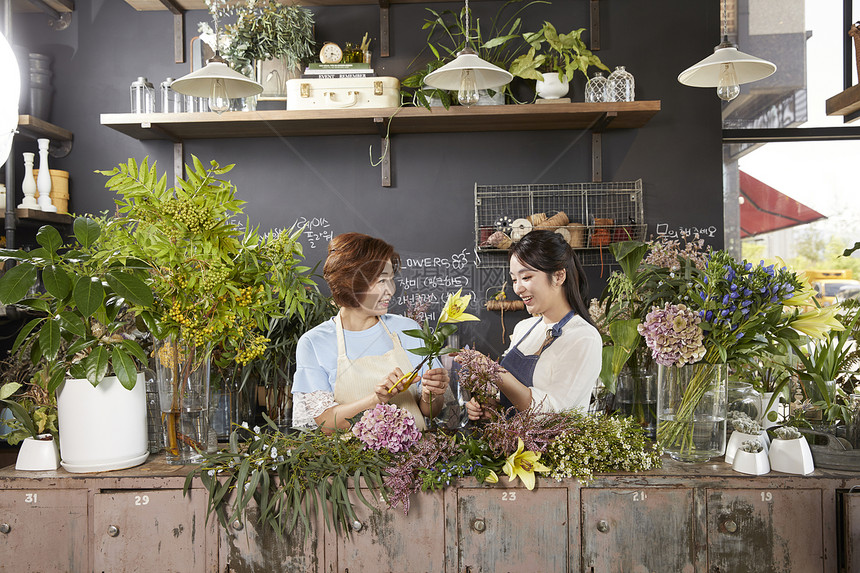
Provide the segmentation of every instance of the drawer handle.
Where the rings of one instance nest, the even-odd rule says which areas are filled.
[[[242,522],[238,519],[237,519],[232,522],[231,527],[232,529],[236,531],[240,531],[242,530],[244,526]]]
[[[119,534],[119,529],[118,527],[114,525],[110,525],[107,530],[108,535],[111,537],[117,537]]]
[[[484,519],[474,519],[471,526],[473,530],[479,533],[483,533],[486,529],[486,524]]]
[[[363,528],[363,524],[362,522],[358,520],[354,520],[351,524],[351,528],[355,531],[357,532],[362,530]]]
[[[8,534],[11,530],[11,526],[7,523],[4,523],[0,524],[0,533],[4,534]]]
[[[736,522],[735,521],[730,519],[730,520],[725,521],[723,525],[726,532],[730,533],[734,533],[738,530],[738,526]]]
[[[596,527],[599,532],[604,533],[608,532],[610,528],[608,522],[604,520],[600,520],[597,525]]]

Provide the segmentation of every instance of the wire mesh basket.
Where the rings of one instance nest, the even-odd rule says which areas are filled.
[[[603,252],[611,243],[630,240],[644,240],[647,226],[644,217],[641,179],[629,182],[618,182],[516,185],[475,185],[475,238],[480,268],[508,267],[507,252],[511,244],[533,229],[547,229],[560,233],[577,252],[583,265],[603,265]]]

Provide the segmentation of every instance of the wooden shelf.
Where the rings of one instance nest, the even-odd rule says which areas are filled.
[[[308,6],[338,6],[361,5],[381,5],[385,4],[384,0],[301,0],[286,2],[282,0],[282,3],[287,3]],[[155,11],[168,9],[161,0],[124,0],[137,11]],[[204,0],[172,0],[181,10],[208,10]],[[394,4],[421,4],[426,3],[426,0],[391,0],[387,3]],[[462,2],[462,0],[434,0],[437,2]]]
[[[259,137],[332,135],[385,135],[388,119],[392,117],[390,134],[510,131],[572,130],[589,129],[597,131],[643,127],[661,109],[661,101],[650,101],[605,103],[533,104],[495,106],[436,108],[430,110],[416,107],[345,110],[226,112],[220,116],[214,113],[102,114],[100,123],[139,140],[167,140],[178,142],[191,139],[246,138]]]
[[[834,96],[826,100],[826,114],[829,116],[849,116],[857,113],[860,109],[860,84],[853,86]]]
[[[20,222],[24,222],[28,221],[36,223],[43,223],[69,225],[73,223],[73,218],[70,214],[65,214],[46,212],[40,210],[26,209],[16,209],[16,216]],[[0,211],[0,220],[5,219],[5,211]]]
[[[34,139],[41,138],[48,138],[52,140],[69,141],[73,140],[73,133],[36,117],[28,115],[18,115],[18,130],[20,134]]]
[[[61,13],[69,13],[74,12],[75,8],[74,0],[41,0],[49,9]],[[28,0],[13,0],[12,4],[14,12],[19,12],[23,13],[27,12],[32,13],[45,12],[45,10],[36,3]]]

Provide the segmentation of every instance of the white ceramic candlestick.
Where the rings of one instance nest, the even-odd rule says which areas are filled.
[[[37,183],[37,187],[39,191],[39,205],[42,210],[46,212],[57,212],[56,207],[52,204],[50,194],[52,187],[48,156],[49,139],[37,139],[39,150],[39,173]]]
[[[40,208],[34,197],[37,190],[37,185],[33,175],[33,171],[34,153],[23,152],[25,171],[22,186],[22,190],[24,194],[23,202],[17,207],[21,209],[33,209],[38,210]]]

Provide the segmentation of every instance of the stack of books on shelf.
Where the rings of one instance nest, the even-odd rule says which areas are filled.
[[[316,62],[317,63],[310,63],[303,73],[303,78],[358,78],[371,77],[376,75],[370,64],[362,63],[346,63],[328,64]]]

